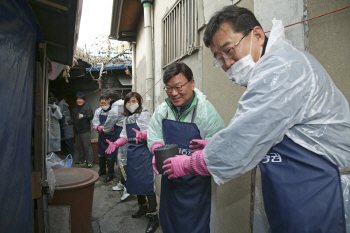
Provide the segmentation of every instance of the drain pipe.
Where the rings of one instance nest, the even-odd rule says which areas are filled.
[[[151,9],[151,5],[153,2],[153,0],[141,0],[142,5],[143,3],[144,15],[144,28],[146,39],[146,89],[147,91],[145,100],[145,104],[150,112],[153,113],[154,109],[154,82],[153,65],[152,40]]]
[[[131,44],[132,56],[132,91],[137,91],[136,88],[136,79],[137,81],[136,76],[136,42],[132,42]]]

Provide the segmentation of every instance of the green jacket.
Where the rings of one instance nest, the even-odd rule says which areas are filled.
[[[207,100],[205,95],[199,90],[195,87],[195,96],[191,105],[180,118],[179,121],[184,122],[191,122],[192,117],[195,106],[198,98],[198,104],[195,118],[194,122],[197,126],[200,132],[202,139],[210,140],[213,135],[224,128],[226,127],[222,119],[212,104]],[[169,98],[166,98],[165,102],[158,106],[153,115],[147,132],[147,137],[148,147],[151,148],[152,144],[156,142],[164,143],[162,128],[162,121],[165,117],[168,111],[168,117],[167,119],[175,121],[177,119],[175,110],[171,106]]]

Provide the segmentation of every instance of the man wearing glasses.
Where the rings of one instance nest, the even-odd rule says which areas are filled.
[[[211,103],[207,100],[205,95],[200,91],[194,87],[193,73],[185,63],[177,62],[169,65],[166,69],[163,76],[164,88],[168,96],[165,101],[156,109],[151,120],[147,133],[148,145],[154,155],[154,149],[165,144],[177,144],[179,148],[179,158],[186,158],[191,156],[190,141],[194,139],[201,144],[206,143],[213,135],[221,130],[225,127],[223,121]],[[162,229],[164,233],[182,233],[186,232],[197,233],[210,233],[211,195],[211,177],[207,176],[198,176],[188,175],[175,179],[170,179],[166,176],[162,176],[159,217]],[[153,156],[154,172],[159,174],[155,166],[155,161]]]
[[[248,87],[240,100],[237,111],[227,128],[214,135],[203,150],[195,152],[186,160],[176,157],[165,160],[164,175],[171,177],[179,177],[190,174],[195,175],[202,175],[204,170],[213,177],[216,183],[222,184],[247,172],[259,164],[262,182],[262,189],[266,213],[271,233],[342,232],[350,232],[349,207],[350,127],[350,115],[349,104],[343,95],[337,88],[325,70],[312,55],[296,48],[284,38],[284,29],[281,21],[274,20],[268,43],[263,30],[251,11],[235,6],[227,6],[211,18],[204,34],[204,44],[211,49],[215,59],[214,65],[222,68],[233,83]]]

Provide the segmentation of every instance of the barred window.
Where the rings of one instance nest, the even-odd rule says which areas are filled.
[[[179,0],[171,9],[163,19],[164,33],[163,37],[164,41],[163,60],[165,65],[178,60],[184,56],[189,50],[192,51],[193,47],[198,46],[197,6],[197,0]]]

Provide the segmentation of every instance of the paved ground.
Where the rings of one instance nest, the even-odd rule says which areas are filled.
[[[120,173],[118,172],[112,182],[104,183],[105,175],[100,177],[95,184],[91,228],[91,233],[141,233],[145,232],[148,222],[148,218],[144,216],[138,219],[132,218],[131,215],[138,210],[137,197],[132,195],[122,202],[119,200],[122,195],[122,191],[113,191],[111,187],[115,186],[120,179]],[[93,170],[97,172],[99,168],[98,164],[94,164]],[[162,233],[160,225],[155,233]],[[118,171],[117,166],[114,171]]]

